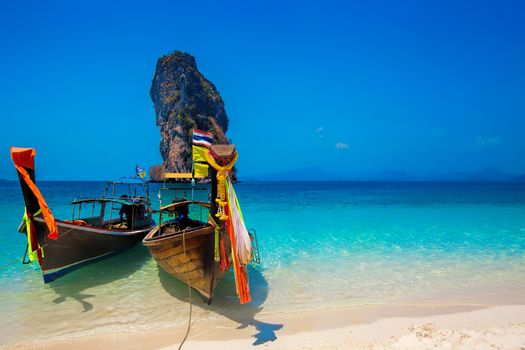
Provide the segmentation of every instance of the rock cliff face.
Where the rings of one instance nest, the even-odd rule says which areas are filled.
[[[191,172],[191,129],[195,128],[213,133],[216,143],[228,143],[226,136],[229,121],[224,108],[224,103],[214,84],[208,80],[198,71],[194,57],[186,53],[176,51],[168,55],[162,57],[158,60],[150,91],[150,95],[153,101],[156,115],[156,123],[161,133],[160,151],[163,159],[162,170],[169,172]],[[152,177],[159,168],[150,170]]]

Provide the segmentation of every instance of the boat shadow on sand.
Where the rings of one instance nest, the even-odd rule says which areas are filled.
[[[56,304],[60,304],[69,298],[78,301],[83,307],[83,312],[88,312],[94,308],[93,304],[86,300],[97,296],[83,292],[87,289],[111,283],[120,279],[127,278],[141,268],[150,257],[148,252],[142,245],[136,245],[130,249],[77,270],[54,281],[49,284],[50,288],[59,296],[52,301]]]
[[[251,302],[243,305],[239,303],[236,295],[234,278],[232,272],[226,274],[218,285],[214,293],[214,299],[211,305],[209,305],[193,291],[192,294],[192,303],[205,310],[219,314],[240,324],[238,329],[242,329],[250,326],[256,327],[257,333],[252,336],[255,338],[253,345],[259,345],[278,339],[275,332],[284,326],[281,324],[275,324],[258,321],[255,317],[256,314],[263,310],[262,306],[268,295],[268,284],[261,271],[260,267],[253,268],[250,266],[249,271]],[[166,291],[172,296],[184,302],[189,302],[188,291],[187,286],[174,278],[159,268],[158,272],[161,284]]]

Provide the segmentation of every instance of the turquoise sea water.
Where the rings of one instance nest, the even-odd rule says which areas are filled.
[[[194,294],[194,316],[196,320],[226,317],[244,323],[256,324],[257,314],[275,312],[275,321],[279,324],[279,312],[309,310],[368,304],[492,305],[525,302],[525,183],[256,183],[245,182],[235,185],[247,226],[257,228],[262,264],[250,270],[251,304],[238,306],[231,273],[220,283],[213,305],[207,306]],[[24,207],[18,183],[0,183],[0,296],[0,344],[4,345],[96,333],[186,326],[188,310],[186,287],[159,270],[145,248],[139,245],[125,253],[78,270],[48,285],[43,284],[37,265],[7,264],[23,255],[26,239],[17,230]],[[101,182],[40,182],[39,186],[56,217],[71,218],[71,199],[78,195],[93,196],[101,193],[106,185]],[[156,187],[151,190],[155,202]]]

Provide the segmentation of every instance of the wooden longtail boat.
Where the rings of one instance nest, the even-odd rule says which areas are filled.
[[[89,199],[84,199],[73,201],[73,212],[71,220],[62,220],[54,219],[35,183],[34,157],[35,153],[33,149],[12,148],[11,153],[19,178],[26,209],[23,221],[19,228],[20,232],[28,234],[28,245],[29,261],[38,260],[43,274],[44,282],[47,283],[74,270],[127,249],[142,240],[155,224],[151,217],[147,184],[124,182],[108,182],[107,190],[111,186],[113,190],[113,196]],[[142,187],[144,196],[139,196],[135,193],[115,198],[114,193],[116,185],[125,184],[129,188],[136,185]],[[89,215],[83,215],[82,206],[89,211]],[[113,214],[114,210],[121,213]]]
[[[218,192],[218,179],[226,179],[235,162],[237,155],[234,145],[210,145],[208,155],[213,153],[214,161],[225,167],[220,174],[214,167],[210,166],[211,192],[209,198],[210,202],[198,202],[193,200],[193,190],[191,200],[182,199],[160,208],[159,224],[145,238],[143,242],[162,269],[180,281],[192,287],[210,304],[213,298],[215,287],[237,258],[232,255],[231,240],[224,214],[224,208],[219,208],[220,204],[224,205],[224,190],[222,197]],[[237,283],[237,277],[242,280],[241,284],[237,284],[237,290],[239,294],[239,285],[244,287],[240,295],[241,304],[250,300],[249,294],[246,267],[242,265],[237,267],[235,274]],[[195,206],[209,209],[209,215],[207,221],[190,219],[190,213],[196,213],[190,209]],[[175,176],[169,174],[165,177],[180,180],[182,176]],[[175,218],[163,222],[163,216],[170,216]],[[258,253],[256,245],[254,252],[258,261]],[[188,174],[193,182],[192,174]],[[242,272],[243,276],[239,277]]]
[[[161,208],[161,215],[173,215],[178,218],[163,222],[148,233],[143,242],[162,269],[182,282],[188,284],[204,297],[207,302],[211,304],[214,289],[226,271],[221,271],[220,263],[214,259],[215,227],[209,223],[191,219],[179,220],[181,216],[186,217],[190,210],[191,206],[201,206],[209,209],[210,203],[187,201],[180,201]],[[224,243],[225,250],[230,252],[230,242],[225,232],[219,232]]]

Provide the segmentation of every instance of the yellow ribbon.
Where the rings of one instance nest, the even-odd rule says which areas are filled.
[[[23,217],[23,221],[25,222],[27,236],[28,244],[28,252],[29,260],[32,261],[38,260],[38,255],[37,253],[39,249],[41,250],[42,254],[44,257],[44,253],[39,244],[37,240],[37,244],[38,246],[37,250],[32,251],[31,242],[31,220],[28,216],[27,214],[27,210],[25,209]],[[34,217],[38,215],[42,212],[40,208],[33,216]]]
[[[226,189],[227,177],[229,173],[233,167],[238,157],[237,152],[234,157],[230,163],[224,166],[219,165],[213,158],[208,150],[205,154],[206,160],[217,172],[217,198],[215,199],[218,205],[218,212],[214,215],[221,220],[225,222],[228,218],[225,211],[225,206],[227,203],[227,196]]]

